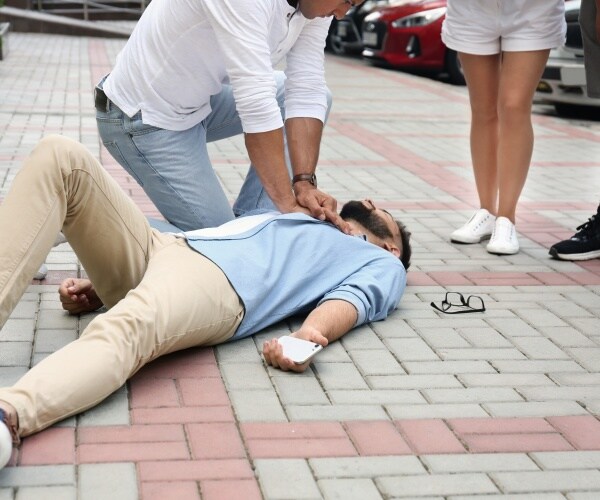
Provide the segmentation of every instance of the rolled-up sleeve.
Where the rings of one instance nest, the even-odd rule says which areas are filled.
[[[327,300],[338,299],[351,303],[356,309],[358,314],[355,326],[370,322],[384,319],[396,308],[402,296],[406,286],[406,271],[399,260],[395,260],[386,257],[373,260],[351,275],[335,288],[329,292],[320,300],[319,304]]]
[[[318,18],[307,22],[293,47],[287,55],[286,78],[286,97],[285,102],[286,118],[305,117],[316,118],[324,122],[327,110],[327,89],[324,68],[324,47],[330,23],[332,18]]]
[[[281,128],[283,123],[276,97],[277,88],[274,78],[269,45],[268,27],[273,6],[271,1],[237,0],[233,2],[226,0],[205,0],[203,4],[208,19],[214,31],[224,55],[224,62],[244,132],[259,133]]]

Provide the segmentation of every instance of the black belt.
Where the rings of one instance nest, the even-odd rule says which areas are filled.
[[[110,101],[102,89],[98,87],[95,87],[94,92],[95,107],[97,111],[104,112],[109,112],[109,107]]]

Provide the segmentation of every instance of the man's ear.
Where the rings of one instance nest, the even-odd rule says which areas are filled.
[[[395,257],[400,258],[401,253],[399,248],[393,243],[388,241],[384,241],[383,244],[383,248],[393,254]]]

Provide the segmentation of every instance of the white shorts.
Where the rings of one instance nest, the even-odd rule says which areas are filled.
[[[442,27],[442,39],[446,46],[456,51],[476,55],[491,55],[506,51],[511,52],[541,50],[554,48],[564,44],[566,33],[566,24],[564,10],[564,0],[448,0],[446,17]]]

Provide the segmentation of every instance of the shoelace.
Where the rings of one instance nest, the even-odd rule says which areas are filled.
[[[511,233],[513,228],[507,224],[496,224],[491,238],[491,242],[499,238],[502,240],[510,240]]]
[[[600,219],[598,216],[598,212],[590,217],[587,221],[576,228],[576,233],[572,239],[582,239],[582,237],[588,237],[590,232],[597,230],[600,234]]]

